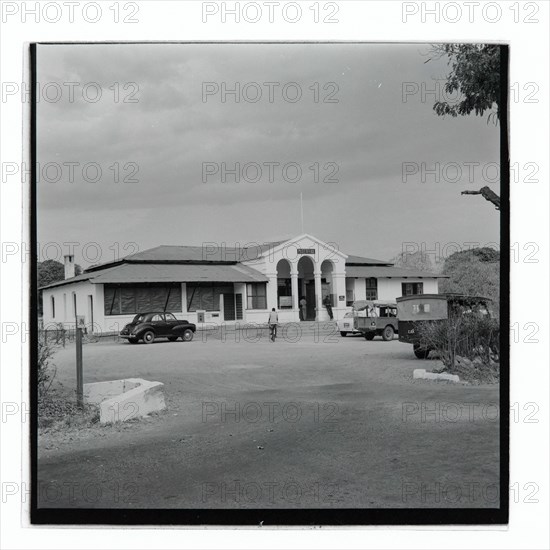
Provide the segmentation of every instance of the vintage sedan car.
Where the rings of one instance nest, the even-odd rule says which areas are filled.
[[[137,314],[134,318],[131,323],[124,326],[120,333],[120,337],[128,340],[129,343],[136,344],[140,340],[147,344],[151,344],[158,338],[166,338],[170,341],[175,341],[181,337],[182,341],[188,342],[192,340],[196,329],[196,325],[185,320],[178,320],[172,313],[166,312],[149,312]]]

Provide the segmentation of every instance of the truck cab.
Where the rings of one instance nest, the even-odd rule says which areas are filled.
[[[367,300],[354,303],[354,309],[359,312],[364,312],[364,316],[355,316],[355,328],[364,335],[366,340],[373,340],[375,336],[382,336],[384,341],[389,341],[393,340],[395,334],[398,334],[398,326],[397,305],[395,302],[374,300]]]

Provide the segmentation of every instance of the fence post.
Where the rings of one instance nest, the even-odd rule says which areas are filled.
[[[77,390],[76,388],[77,396],[77,405],[82,408],[83,404],[83,375],[82,352],[82,329],[77,326],[76,331],[76,373]]]

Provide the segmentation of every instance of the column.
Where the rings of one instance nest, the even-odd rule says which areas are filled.
[[[292,305],[292,309],[298,312],[299,308],[299,302],[298,279],[298,271],[291,271],[291,283]]]
[[[274,307],[278,310],[278,299],[277,272],[273,273],[266,273],[265,275],[268,277],[269,281],[267,284],[267,292],[266,290],[267,298],[267,309],[270,310]]]
[[[335,321],[342,317],[346,310],[346,281],[345,274],[334,274],[334,272],[332,276],[333,286],[333,291],[336,296],[336,301],[333,310]],[[340,296],[344,296],[344,300],[340,301]]]
[[[315,270],[314,275],[315,290],[316,312],[316,320],[320,322],[323,311],[322,295],[321,272]]]

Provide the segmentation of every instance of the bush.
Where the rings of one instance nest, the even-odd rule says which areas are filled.
[[[454,315],[446,320],[421,324],[418,328],[422,346],[436,351],[449,371],[456,370],[457,362],[461,362],[462,367],[466,361],[486,365],[493,365],[499,361],[500,334],[499,321],[486,315],[480,315],[473,313],[463,313],[458,315]]]
[[[49,340],[46,336],[39,336],[38,341],[38,362],[37,366],[38,372],[38,396],[39,402],[44,401],[47,397],[56,375],[56,368],[51,360],[55,352],[56,345]]]

